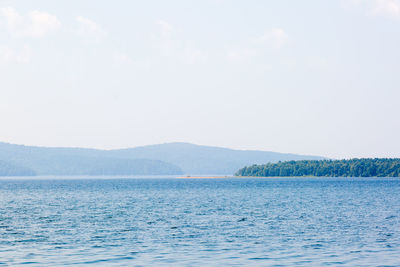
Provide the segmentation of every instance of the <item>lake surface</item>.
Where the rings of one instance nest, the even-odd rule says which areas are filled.
[[[66,180],[38,179],[0,179],[0,264],[13,265],[30,264],[36,266],[73,265],[139,266],[148,265],[187,265],[196,266],[201,265],[302,266],[319,265],[400,266],[400,179],[371,178],[367,179],[320,178],[192,179],[70,179]]]

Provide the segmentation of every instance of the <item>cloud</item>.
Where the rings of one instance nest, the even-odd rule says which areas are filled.
[[[240,46],[232,47],[227,50],[226,55],[227,60],[231,62],[241,62],[250,60],[260,55],[262,55],[265,49],[270,50],[279,49],[283,47],[287,43],[289,38],[287,34],[283,29],[279,28],[273,28],[256,38],[249,40],[244,44]]]
[[[364,11],[366,15],[373,16],[381,16],[391,18],[400,18],[400,0],[344,0],[343,4],[345,8],[358,8]]]
[[[78,23],[78,27],[77,31],[78,35],[79,35],[86,40],[89,41],[99,42],[100,41],[106,37],[106,33],[102,27],[94,21],[88,18],[81,16],[77,16],[74,20]]]
[[[29,46],[25,45],[23,48],[18,51],[17,51],[6,46],[0,46],[0,63],[7,63],[5,64],[12,63],[28,63],[30,62],[31,54],[31,50]]]
[[[174,31],[174,26],[170,23],[166,21],[162,20],[157,20],[156,24],[158,28],[156,33],[151,35],[154,43],[154,48],[156,49],[160,56],[159,58],[166,59],[172,62],[177,62],[190,65],[195,64],[205,64],[208,60],[208,54],[204,51],[198,48],[194,43],[189,40],[183,39],[177,35],[173,35]]]
[[[208,55],[203,51],[199,49],[191,47],[189,47],[189,46],[185,48],[182,53],[182,60],[187,64],[195,64],[199,63],[203,64],[207,62],[208,60]]]
[[[272,29],[266,32],[261,36],[256,39],[255,42],[256,44],[267,45],[272,46],[276,48],[281,48],[288,40],[288,36],[284,30],[280,28],[272,28]]]
[[[356,7],[362,5],[362,2],[365,0],[342,0],[341,3],[343,8],[347,9]]]
[[[229,62],[238,62],[247,61],[251,59],[257,55],[257,51],[253,49],[247,48],[232,48],[228,50],[226,56]]]
[[[151,35],[152,38],[155,46],[159,51],[162,56],[167,57],[168,57],[175,53],[177,49],[178,50],[181,49],[182,43],[182,41],[178,39],[172,37],[173,26],[170,23],[163,20],[158,20],[155,22],[157,26],[157,31]]]
[[[320,69],[325,68],[327,67],[329,63],[328,59],[323,57],[313,56],[314,57],[310,57],[306,58],[305,62],[305,66],[312,69]]]
[[[163,20],[158,20],[157,23],[159,27],[161,35],[161,36],[165,38],[170,36],[173,29],[172,25],[169,23]]]
[[[376,15],[380,15],[392,17],[400,17],[400,1],[392,0],[375,0],[373,6],[372,10],[372,14]]]
[[[126,54],[121,52],[115,52],[112,57],[113,63],[117,65],[121,65],[131,63],[132,61],[130,57]]]
[[[34,37],[41,37],[48,33],[49,32],[58,30],[61,24],[57,18],[57,17],[44,12],[36,11],[32,11],[28,13],[32,23],[30,27],[29,34]]]
[[[7,28],[10,33],[17,37],[30,37],[37,38],[42,37],[52,32],[56,32],[60,28],[61,24],[57,17],[48,13],[36,10],[31,11],[25,16],[20,15],[14,8],[10,7],[0,8],[0,15],[5,19],[5,23]]]
[[[4,46],[0,46],[0,62],[4,62],[6,63],[12,61],[12,60],[14,56],[14,52],[11,48]]]

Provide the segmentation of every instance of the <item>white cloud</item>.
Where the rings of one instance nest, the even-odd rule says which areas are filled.
[[[77,33],[83,38],[88,41],[92,41],[96,42],[100,41],[106,37],[106,33],[101,26],[94,21],[85,17],[80,16],[76,16],[75,20],[78,24],[78,26]]]
[[[314,57],[310,57],[306,58],[305,62],[305,66],[312,69],[320,69],[325,68],[327,67],[329,63],[327,58],[315,56]]]
[[[207,62],[208,60],[208,55],[203,51],[202,50],[190,47],[188,47],[183,51],[182,56],[182,58],[185,63],[190,64],[194,64],[201,63],[203,64]]]
[[[157,23],[160,29],[161,36],[165,38],[170,36],[171,32],[172,32],[173,28],[171,24],[163,20],[158,20]]]
[[[247,61],[253,59],[257,56],[262,55],[265,48],[270,49],[279,49],[283,47],[287,43],[289,39],[287,33],[283,29],[279,28],[272,28],[257,38],[247,41],[247,43],[241,46],[228,49],[226,53],[226,58],[231,62],[240,62]]]
[[[57,17],[48,13],[36,10],[31,11],[25,16],[20,15],[14,8],[10,7],[0,8],[0,14],[5,20],[8,31],[17,37],[33,37],[35,38],[42,37],[48,34],[48,33],[55,32],[60,28],[61,24]]]
[[[12,60],[14,56],[14,52],[11,48],[4,46],[0,46],[0,62],[4,62],[6,63],[12,61]]]
[[[34,37],[39,37],[43,36],[49,32],[58,30],[61,24],[57,18],[57,17],[44,12],[36,11],[32,11],[28,13],[31,20],[31,24],[29,32],[30,35]]]
[[[31,50],[29,46],[25,45],[23,48],[18,51],[10,48],[6,46],[0,46],[0,63],[29,63],[31,56]]]
[[[281,48],[288,40],[288,36],[284,30],[280,28],[274,28],[266,32],[261,36],[255,40],[255,43],[258,44],[267,45],[272,46],[276,48]]]
[[[394,17],[400,17],[400,1],[392,0],[375,0],[373,5],[372,12],[375,15],[380,15]]]
[[[343,8],[347,9],[356,7],[362,5],[362,2],[365,0],[342,0],[341,3]]]
[[[249,60],[257,55],[257,54],[256,50],[248,48],[233,48],[228,50],[226,56],[229,61],[234,62],[240,62]]]
[[[18,28],[23,22],[23,17],[19,15],[15,9],[11,7],[0,8],[0,14],[5,18],[8,29],[12,31]]]
[[[121,52],[115,52],[112,57],[113,63],[117,65],[121,65],[125,64],[130,63],[132,62],[131,58],[126,54]]]
[[[392,18],[400,18],[400,0],[344,0],[344,8],[358,8],[364,11],[366,15],[378,16],[382,16]]]
[[[158,27],[157,33],[151,35],[154,42],[154,46],[161,57],[160,58],[166,59],[177,62],[185,64],[205,64],[208,60],[208,54],[204,51],[200,49],[191,41],[179,38],[180,36],[173,35],[174,30],[174,26],[168,22],[163,20],[159,20],[155,22]]]

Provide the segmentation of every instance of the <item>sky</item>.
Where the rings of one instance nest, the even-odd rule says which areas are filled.
[[[79,0],[58,1],[50,0],[21,1],[0,0],[0,141],[19,144],[45,146],[88,147],[110,149],[171,142],[183,142],[240,149],[251,149],[325,156],[332,158],[377,157],[400,157],[400,0],[344,0],[264,1],[258,0],[238,1],[234,0],[128,1]]]

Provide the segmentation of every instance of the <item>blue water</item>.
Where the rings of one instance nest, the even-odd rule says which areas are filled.
[[[145,265],[189,265],[194,266],[201,265],[218,266],[225,265],[278,266],[346,265],[369,266],[373,265],[400,266],[400,179],[375,179],[311,178],[237,179],[120,179],[18,180],[0,179],[0,263],[8,265],[30,264],[35,266],[76,265],[136,266]]]

